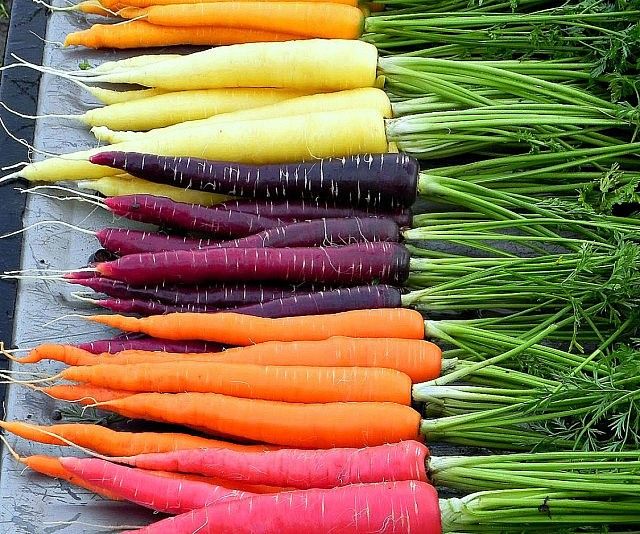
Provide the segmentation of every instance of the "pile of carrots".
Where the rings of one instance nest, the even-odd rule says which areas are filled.
[[[360,5],[356,2],[272,1],[89,0],[62,10],[124,19],[68,35],[65,44],[101,48],[140,48],[181,44],[225,45],[185,55],[156,53],[65,72],[27,64],[80,86],[106,105],[64,118],[84,123],[105,146],[31,163],[2,179],[22,178],[35,182],[76,181],[77,190],[48,184],[30,189],[33,194],[57,192],[129,220],[157,226],[157,230],[112,227],[95,230],[70,227],[94,236],[102,247],[84,267],[46,273],[48,278],[93,291],[73,296],[116,313],[76,318],[121,331],[116,337],[69,345],[42,343],[21,357],[6,350],[15,372],[49,359],[61,365],[53,376],[6,373],[3,379],[59,401],[158,424],[160,432],[128,432],[86,422],[39,426],[17,421],[0,422],[6,432],[34,442],[68,448],[75,456],[21,456],[2,438],[16,460],[45,475],[60,478],[109,499],[128,501],[170,516],[127,533],[375,533],[534,532],[591,528],[615,529],[640,523],[640,415],[636,406],[640,352],[631,345],[640,324],[638,219],[617,209],[635,201],[640,170],[634,106],[612,94],[609,73],[599,76],[587,57],[557,57],[528,60],[531,51],[499,60],[473,47],[463,54],[455,42],[424,47],[429,37],[419,29],[396,29],[405,20],[436,24],[417,2]],[[433,5],[439,24],[475,28],[486,15],[516,25],[509,37],[521,44],[522,28],[502,1],[480,6],[448,0]],[[544,4],[522,0],[523,17],[560,25],[583,16],[594,22],[585,31],[598,33],[604,14],[546,14]],[[433,457],[426,445],[436,441],[504,450],[515,453]],[[385,9],[375,28],[404,53],[387,56],[364,38],[370,13]],[[443,203],[433,210],[415,204],[420,198]],[[436,486],[455,490],[457,497],[439,498]],[[14,270],[7,278],[31,278],[32,274]],[[165,423],[184,431],[162,432]]]

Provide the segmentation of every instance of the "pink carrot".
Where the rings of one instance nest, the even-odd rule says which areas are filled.
[[[441,518],[437,491],[428,483],[413,481],[353,485],[329,489],[300,490],[270,495],[258,495],[218,504],[160,521],[144,528],[123,533],[128,534],[303,534],[441,534]]]
[[[338,487],[351,484],[411,480],[427,482],[426,463],[429,453],[425,445],[412,440],[397,443],[363,448],[340,448],[317,450],[289,449],[261,452],[244,452],[222,449],[199,449],[160,453],[143,454],[113,460],[132,466],[144,469],[199,474],[234,481],[301,489]]]
[[[59,460],[65,468],[80,478],[99,488],[108,490],[123,499],[159,512],[179,514],[198,509],[218,503],[251,496],[253,494],[237,490],[232,490],[203,482],[163,477],[95,458],[85,458],[63,457]]]
[[[219,242],[209,239],[194,239],[181,236],[164,234],[159,232],[149,232],[119,228],[113,228],[109,227],[96,232],[96,236],[102,247],[112,253],[123,256],[130,254],[176,250],[197,249],[215,245]]]

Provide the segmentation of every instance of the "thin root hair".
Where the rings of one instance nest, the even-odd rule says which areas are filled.
[[[4,103],[0,101],[0,106],[1,106],[10,113],[17,116],[22,118],[34,120],[52,118],[56,118],[73,119],[79,116],[73,115],[58,114],[40,115],[32,115],[24,114],[15,110],[14,110]]]
[[[22,229],[2,235],[0,235],[0,239],[2,239],[23,233],[31,229],[39,227],[43,225],[59,225],[76,231],[95,236],[96,232],[73,225],[64,221],[54,220],[45,220],[36,222]]]

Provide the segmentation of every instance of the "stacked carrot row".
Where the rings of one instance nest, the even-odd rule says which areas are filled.
[[[582,48],[595,49],[616,22],[634,11],[548,6],[524,1],[522,18],[497,1],[470,13],[456,1],[436,3],[437,17],[403,3],[375,20],[353,3],[249,1],[157,4],[140,0],[102,1],[76,5],[81,12],[122,17],[126,21],[69,35],[66,43],[121,48],[162,45],[244,43],[185,55],[145,55],[74,72],[42,68],[86,89],[107,105],[78,116],[106,146],[36,162],[9,176],[47,182],[73,180],[110,198],[73,194],[118,216],[158,226],[158,231],[105,228],[93,233],[104,249],[87,266],[48,274],[95,292],[78,298],[125,315],[90,315],[88,321],[123,331],[119,337],[74,346],[42,344],[23,358],[8,355],[17,365],[52,360],[64,365],[59,373],[32,381],[9,379],[53,398],[133,419],[183,426],[185,433],[117,432],[97,425],[64,424],[45,427],[5,421],[2,428],[21,437],[50,445],[79,447],[93,458],[13,457],[37,471],[64,479],[108,498],[129,501],[172,516],[135,532],[344,533],[537,532],[552,529],[615,528],[640,522],[637,388],[640,353],[630,345],[640,326],[638,219],[618,210],[638,198],[637,113],[632,105],[611,94],[609,66],[597,70]],[[461,51],[462,42],[488,23],[497,54],[531,55],[521,36],[537,24],[557,25],[552,61],[491,61],[475,46]],[[517,452],[479,456],[431,456],[423,440]],[[431,48],[382,58],[368,40],[408,51],[429,41]],[[440,500],[434,486],[448,487],[466,496]],[[419,197],[444,204],[436,209],[415,209]],[[610,67],[623,88],[629,66]],[[554,46],[544,42],[536,52],[545,59]],[[122,92],[120,83],[140,86]]]

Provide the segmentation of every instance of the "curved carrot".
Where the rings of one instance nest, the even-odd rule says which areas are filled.
[[[46,343],[38,346],[31,350],[28,355],[22,358],[17,358],[13,360],[19,363],[25,364],[30,363],[36,363],[46,359],[58,361],[70,365],[87,365],[83,362],[90,361],[91,358],[95,359],[96,356],[84,350],[71,345],[54,344]]]
[[[108,456],[132,456],[137,454],[170,452],[178,450],[205,448],[225,448],[242,452],[260,452],[274,448],[266,445],[249,445],[239,444],[180,433],[132,432],[125,432],[117,431],[98,425],[77,423],[73,424],[60,424],[48,426],[41,426],[15,421],[0,421],[0,427],[22,438],[41,443],[64,446],[71,442],[80,447]]]
[[[121,9],[118,13],[121,17],[131,19],[142,19],[154,25],[172,27],[185,27],[212,26],[224,28],[234,28],[293,34],[305,37],[355,39],[361,36],[364,23],[364,15],[359,8],[347,5],[327,2],[250,2],[230,2],[221,2],[190,4],[176,4],[167,6],[157,5],[141,8],[134,7]]]
[[[357,447],[377,445],[411,439],[419,439],[420,414],[410,407],[394,403],[364,402],[305,404],[238,398],[211,393],[141,393],[120,399],[100,403],[95,406],[124,416],[185,425],[215,434],[273,444],[306,448]]]
[[[393,309],[360,310],[317,316],[306,316],[271,319],[231,313],[204,314],[192,313],[178,313],[142,318],[127,317],[118,315],[96,315],[87,317],[91,321],[130,332],[141,332],[157,337],[161,335],[168,339],[196,339],[220,342],[240,346],[250,345],[267,341],[292,341],[321,340],[336,336],[383,338],[424,339],[424,325],[422,316],[417,311],[401,308]]]
[[[71,33],[66,36],[64,46],[82,46],[90,48],[110,48],[123,49],[181,45],[204,45],[209,46],[261,42],[287,41],[303,38],[293,34],[244,29],[207,26],[177,27],[159,26],[140,20],[136,20],[116,25],[110,24],[103,25],[99,24],[92,25],[89,29]]]
[[[236,364],[216,362],[175,362],[147,363],[127,365],[103,365],[68,367],[57,376],[66,380],[86,383],[111,389],[138,392],[174,393],[189,392],[216,393],[237,397],[301,403],[357,402],[367,401],[378,402],[391,402],[407,405],[411,405],[411,379],[405,374],[392,369],[378,368],[284,366],[263,366],[251,364]]]

